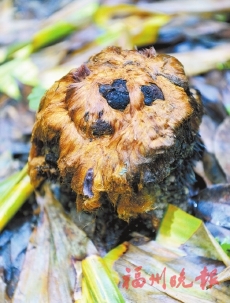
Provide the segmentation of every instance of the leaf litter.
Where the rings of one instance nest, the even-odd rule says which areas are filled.
[[[123,281],[120,286],[123,294],[127,302],[154,302],[188,302],[227,302],[230,290],[227,285],[221,284],[216,285],[206,291],[206,287],[211,280],[210,276],[206,276],[207,279],[205,285],[201,285],[202,281],[202,270],[206,269],[210,272],[215,271],[215,276],[225,268],[223,261],[226,265],[230,265],[230,260],[222,250],[201,221],[170,205],[157,236],[156,241],[151,241],[144,245],[136,246],[130,245],[128,252],[121,257],[115,264],[115,267]],[[187,224],[187,234],[183,227],[182,223]],[[129,276],[128,283],[124,283],[126,276]],[[227,274],[226,280],[230,278]],[[182,274],[184,268],[184,276]],[[184,279],[179,280],[183,276]]]
[[[41,209],[40,219],[38,225],[34,230],[31,236],[26,255],[24,265],[12,302],[72,302],[72,295],[74,290],[75,280],[75,272],[73,264],[74,259],[82,260],[86,255],[88,250],[92,250],[93,246],[91,242],[87,237],[85,233],[80,230],[65,214],[61,206],[52,196],[49,190],[46,187],[46,193],[45,197],[38,195],[37,199]]]
[[[120,290],[127,302],[148,302],[152,300],[165,300],[165,302],[207,302],[225,302],[230,294],[229,289],[225,284],[216,285],[209,289],[201,289],[200,272],[206,267],[210,273],[216,269],[216,274],[225,269],[224,263],[229,266],[230,260],[205,228],[202,222],[171,205],[163,221],[156,240],[139,246],[129,245],[128,251],[115,262],[115,269],[120,277]],[[72,298],[75,287],[78,267],[74,266],[74,260],[83,260],[85,256],[98,253],[92,243],[82,231],[70,220],[57,200],[52,195],[47,185],[44,197],[39,194],[37,198],[42,210],[40,216],[40,222],[34,231],[30,239],[23,267],[12,302],[72,302]],[[127,274],[127,269],[130,269],[130,283],[124,287],[124,278]],[[131,281],[138,281],[140,277],[145,281],[142,288]],[[184,267],[186,279],[179,283],[179,278]],[[186,233],[180,227],[187,223],[188,228]],[[222,280],[227,280],[229,277],[225,270]],[[155,281],[152,276],[158,274],[162,277]],[[192,285],[188,288],[182,287],[184,285]],[[175,289],[175,282],[180,285]],[[134,272],[138,269],[139,276]]]
[[[229,145],[230,139],[230,131],[229,133],[230,125],[230,117],[227,117],[218,128],[215,134],[214,147],[215,145],[215,153],[216,157],[227,177],[228,181],[229,183],[230,181],[230,157],[229,159],[230,151],[230,143]]]
[[[212,254],[207,256],[203,252],[208,248],[203,246],[197,240],[206,238],[209,244],[207,231],[202,226],[202,231],[196,232],[186,244],[176,248],[171,244],[166,247],[153,240],[142,246],[135,246],[131,244],[127,253],[122,256],[116,263],[120,278],[120,289],[128,302],[176,302],[180,301],[187,302],[227,302],[230,294],[226,284],[221,284],[210,289],[201,291],[197,280],[194,290],[187,293],[183,288],[170,288],[170,279],[167,284],[167,289],[162,291],[162,286],[155,283],[154,287],[146,283],[142,288],[135,288],[131,286],[127,291],[122,286],[122,277],[128,274],[126,268],[131,268],[131,278],[135,278],[135,274],[141,273],[147,278],[159,269],[161,273],[165,265],[169,266],[169,276],[174,275],[179,276],[184,266],[187,279],[186,284],[193,280],[206,265],[209,270],[218,269],[218,282],[229,280],[229,267],[222,273],[219,272],[226,267],[221,262],[213,259],[220,246],[211,246]],[[222,203],[221,199],[226,198],[225,189],[228,190],[228,184],[210,186],[214,184],[229,182],[228,159],[227,155],[229,146],[228,133],[229,95],[230,79],[228,70],[218,70],[219,80],[211,71],[205,75],[206,84],[202,83],[203,75],[190,80],[200,89],[205,107],[204,129],[201,134],[208,149],[201,164],[205,166],[201,175],[209,187],[205,192],[201,192],[193,200],[198,204],[194,211],[199,211],[203,220],[207,221],[206,226],[215,234],[222,234],[221,243],[229,243],[229,230],[224,222],[228,222],[229,216],[226,210],[229,206],[229,199]],[[45,205],[40,216],[40,221],[31,238],[27,253],[23,271],[20,277],[20,281],[26,281],[31,288],[26,287],[26,283],[19,283],[13,299],[19,302],[24,302],[19,291],[19,285],[28,299],[35,300],[39,298],[49,300],[50,296],[58,300],[63,297],[63,302],[71,301],[77,274],[73,264],[69,261],[74,253],[80,254],[77,248],[71,248],[70,240],[77,239],[84,237],[76,231],[76,227],[69,227],[70,222],[60,210],[59,205],[54,203],[53,207]],[[51,83],[74,66],[80,65],[92,54],[96,53],[107,43],[120,43],[129,48],[131,44],[128,32],[122,33],[122,40],[117,38],[120,34],[122,27],[116,27],[113,32],[113,39],[106,41],[108,36],[104,35],[95,43],[86,39],[86,45],[82,34],[82,40],[75,52],[70,51],[71,47],[70,40],[66,39],[61,54],[51,61],[56,52],[55,47],[44,53],[44,62],[51,62],[50,68],[38,72],[40,83]],[[222,40],[222,45],[216,44],[214,48],[206,47],[208,40],[202,35],[200,41],[203,49],[195,49],[184,54],[175,55],[181,58],[189,75],[195,75],[217,68],[224,68],[223,62],[230,59],[228,39],[223,40],[224,35],[229,27],[228,23],[216,30]],[[11,73],[11,77],[7,78],[12,88],[11,92],[15,98],[19,98],[21,93],[16,79],[21,75]],[[12,302],[6,295],[6,286],[1,267],[0,274],[0,301]],[[204,1],[204,5],[198,6],[201,14],[215,10],[215,5],[209,1]],[[188,36],[193,39],[195,33],[184,28],[185,33],[179,34],[180,38]],[[229,10],[229,5],[225,0],[218,6],[219,10]],[[175,13],[173,6],[164,6],[163,13]],[[25,20],[19,27],[30,29],[29,20]],[[181,10],[194,11],[193,3]],[[0,50],[0,60],[4,60],[5,48]],[[4,20],[12,20],[12,13],[7,13]],[[209,35],[207,27],[202,29],[203,35]],[[10,41],[15,40],[14,32],[11,31]],[[217,23],[211,29],[215,31],[221,23]],[[32,37],[35,33],[27,31],[27,37]],[[64,232],[66,223],[71,233]],[[135,272],[136,266],[142,266],[141,271]],[[40,197],[40,202],[45,200],[44,206],[48,197]],[[168,1],[163,1],[155,5],[165,5]],[[21,67],[24,61],[14,61]],[[162,28],[163,30],[171,27],[170,23]],[[88,243],[85,239],[82,243],[84,253],[84,246]],[[1,30],[12,29],[12,27],[1,27]],[[37,81],[35,76],[33,82],[29,83],[34,85]],[[31,69],[41,68],[35,64]],[[161,263],[154,262],[154,258],[159,259]],[[35,99],[40,100],[39,91]],[[190,43],[191,47],[196,47],[195,43]],[[55,296],[58,289],[60,297]],[[52,24],[52,17],[47,21]],[[2,83],[3,92],[7,93]],[[40,88],[42,95],[45,88]],[[18,165],[10,164],[15,169]],[[44,297],[39,296],[44,290]],[[50,283],[49,289],[45,281]],[[34,57],[39,56],[38,50]],[[38,280],[41,273],[42,281]],[[66,246],[69,252],[64,252]],[[147,241],[141,241],[139,235],[139,243]],[[197,296],[194,300],[193,294]],[[185,43],[181,48],[186,47]],[[74,1],[76,6],[78,1]],[[111,31],[107,31],[110,36]],[[3,41],[7,46],[7,41]],[[180,5],[179,1],[175,1]]]

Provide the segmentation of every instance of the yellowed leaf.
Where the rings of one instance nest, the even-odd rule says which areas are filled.
[[[190,303],[197,302],[202,303],[227,302],[230,293],[230,289],[224,284],[220,285],[217,274],[225,268],[224,264],[228,265],[230,260],[216,241],[209,233],[206,229],[202,221],[186,213],[174,206],[170,205],[163,220],[157,237],[157,241],[151,241],[146,244],[138,246],[129,245],[128,251],[119,260],[115,262],[115,270],[119,273],[121,282],[120,289],[127,302],[178,302]]]
[[[182,247],[185,251],[197,256],[209,258],[216,260],[222,261],[226,266],[230,265],[230,259],[223,250],[207,229],[204,224],[201,220],[190,215],[173,205],[169,205],[166,213],[163,219],[159,230],[157,236],[156,241],[161,244],[166,245],[177,248]]]
[[[226,44],[219,46],[215,47],[211,49],[195,50],[187,52],[181,53],[174,53],[170,55],[174,56],[184,65],[185,71],[188,76],[191,76],[206,72],[212,69],[215,69],[219,63],[225,62],[230,59],[230,43],[226,43]]]
[[[117,272],[113,270],[114,263],[127,251],[128,247],[128,242],[124,242],[126,243],[123,243],[113,249],[106,254],[103,259],[109,269],[110,269],[113,279],[117,285],[119,282],[119,278]]]
[[[128,302],[159,302],[210,303],[215,302],[224,303],[228,300],[230,293],[230,289],[226,288],[226,285],[216,285],[209,289],[205,289],[212,281],[216,281],[215,276],[212,272],[213,270],[220,271],[224,268],[223,264],[207,258],[201,258],[195,254],[186,253],[183,249],[167,247],[154,241],[148,243],[137,247],[130,245],[128,252],[121,257],[115,264],[115,270],[119,273],[121,281],[120,285],[120,289],[127,303]],[[206,276],[207,282],[202,290],[202,271],[204,274],[205,268],[210,276]]]
[[[112,6],[101,6],[95,14],[95,22],[100,26],[106,29],[106,31],[109,31],[119,24],[120,28],[120,36],[125,30],[131,35],[132,46],[139,46],[143,45],[152,44],[156,41],[160,27],[166,24],[170,19],[170,17],[164,14],[154,13],[150,13],[146,10],[142,10],[136,6],[132,5],[124,4]]]

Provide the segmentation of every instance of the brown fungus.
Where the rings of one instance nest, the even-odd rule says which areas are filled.
[[[32,183],[37,187],[44,178],[53,178],[69,184],[71,188],[77,195],[77,209],[92,211],[101,206],[104,197],[113,204],[120,218],[126,220],[153,209],[160,218],[168,202],[182,206],[187,197],[187,185],[194,181],[192,166],[194,160],[198,159],[200,150],[197,134],[202,114],[202,106],[200,100],[195,98],[188,88],[188,82],[181,64],[176,58],[166,55],[158,54],[152,49],[144,51],[124,50],[117,47],[110,47],[91,57],[88,62],[77,69],[71,71],[51,87],[42,99],[32,134],[32,146],[29,158],[29,171]]]

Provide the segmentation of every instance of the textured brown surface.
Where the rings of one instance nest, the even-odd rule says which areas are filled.
[[[91,211],[101,206],[102,193],[106,193],[108,201],[114,204],[119,216],[126,220],[133,216],[153,209],[162,198],[161,188],[165,186],[167,191],[168,184],[178,189],[177,177],[181,177],[181,170],[187,170],[187,164],[194,156],[194,148],[202,113],[201,102],[190,93],[182,65],[175,58],[161,54],[157,55],[153,49],[141,52],[125,50],[115,47],[110,47],[90,58],[88,62],[77,69],[73,70],[51,87],[42,99],[33,131],[32,144],[29,161],[29,171],[33,185],[38,186],[44,178],[58,179],[64,183],[70,183],[73,190],[77,195],[77,208]],[[123,109],[115,109],[110,106],[102,92],[104,87],[112,91],[114,81],[119,79],[125,80],[129,100]],[[164,99],[157,99],[149,105],[145,105],[142,86],[158,87],[163,94]],[[125,94],[125,88],[118,85],[118,89]]]

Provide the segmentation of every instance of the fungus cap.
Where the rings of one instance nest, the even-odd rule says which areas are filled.
[[[68,183],[77,196],[77,209],[91,211],[99,207],[104,193],[117,210],[119,216],[125,220],[154,208],[157,197],[148,191],[148,185],[159,184],[174,171],[178,163],[192,156],[193,152],[192,147],[195,141],[202,114],[202,107],[199,99],[194,98],[188,87],[188,83],[183,67],[179,61],[173,57],[161,54],[157,54],[153,48],[144,51],[126,50],[116,47],[110,47],[91,57],[87,63],[76,69],[71,70],[68,74],[54,84],[46,93],[42,99],[37,115],[32,135],[32,146],[29,158],[29,173],[33,184],[37,187],[44,178],[57,178],[64,183]]]

